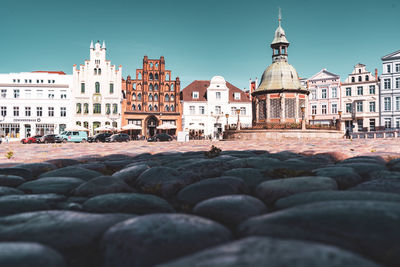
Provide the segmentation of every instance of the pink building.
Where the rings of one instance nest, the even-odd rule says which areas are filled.
[[[308,119],[311,125],[312,124],[331,125],[336,122],[336,119],[339,119],[339,114],[338,112],[342,110],[341,103],[341,89],[340,76],[336,74],[330,72],[325,69],[323,69],[307,80],[307,87],[310,92],[308,106],[309,113]]]

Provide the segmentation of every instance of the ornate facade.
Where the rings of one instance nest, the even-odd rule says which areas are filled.
[[[137,69],[134,77],[128,76],[127,79],[122,81],[123,95],[122,107],[123,111],[122,116],[122,125],[134,124],[141,127],[140,135],[148,137],[152,136],[161,128],[165,129],[170,134],[174,135],[182,129],[181,108],[179,95],[180,89],[180,81],[178,76],[175,80],[171,80],[171,71],[165,69],[165,61],[163,56],[158,59],[149,59],[146,55],[143,60],[143,69]]]
[[[253,126],[265,123],[300,123],[307,115],[307,100],[308,90],[301,85],[297,72],[294,67],[289,64],[287,51],[289,43],[285,36],[285,32],[281,26],[281,19],[279,16],[279,25],[276,31],[273,41],[270,45],[273,51],[272,59],[273,63],[266,69],[262,76],[260,84],[252,94],[253,106],[254,113],[253,120]],[[302,106],[304,111],[302,111]]]

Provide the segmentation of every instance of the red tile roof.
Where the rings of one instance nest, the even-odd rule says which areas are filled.
[[[66,75],[66,73],[62,71],[32,71],[32,73],[46,73],[53,74]]]
[[[181,100],[186,101],[207,101],[207,89],[210,85],[210,81],[208,80],[195,80],[181,91]],[[248,95],[243,91],[228,82],[226,82],[226,84],[229,90],[229,102],[251,102]],[[234,97],[234,93],[241,93],[240,100],[235,100]],[[199,92],[199,98],[193,98],[192,95],[193,92]]]

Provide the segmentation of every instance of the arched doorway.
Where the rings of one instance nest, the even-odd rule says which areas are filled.
[[[156,134],[156,128],[158,125],[158,119],[154,116],[149,116],[146,121],[146,136],[149,137],[150,137]]]

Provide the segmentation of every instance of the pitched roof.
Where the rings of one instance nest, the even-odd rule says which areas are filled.
[[[206,102],[207,100],[207,89],[210,85],[210,81],[208,80],[195,80],[187,86],[181,91],[181,100],[186,101],[202,101]],[[226,84],[229,90],[229,102],[251,102],[248,95],[243,91],[228,82],[226,82]],[[241,93],[240,100],[235,100],[234,95],[234,93]],[[199,98],[193,98],[192,95],[193,92],[199,92]]]
[[[316,74],[307,80],[321,79],[325,79],[340,78],[340,76],[331,72],[330,72],[325,69],[323,69]]]
[[[66,73],[62,71],[32,71],[32,73],[46,73],[53,74],[66,75]]]
[[[381,59],[384,60],[395,59],[400,58],[400,50],[399,50],[397,51],[396,51],[387,55],[382,57]]]

